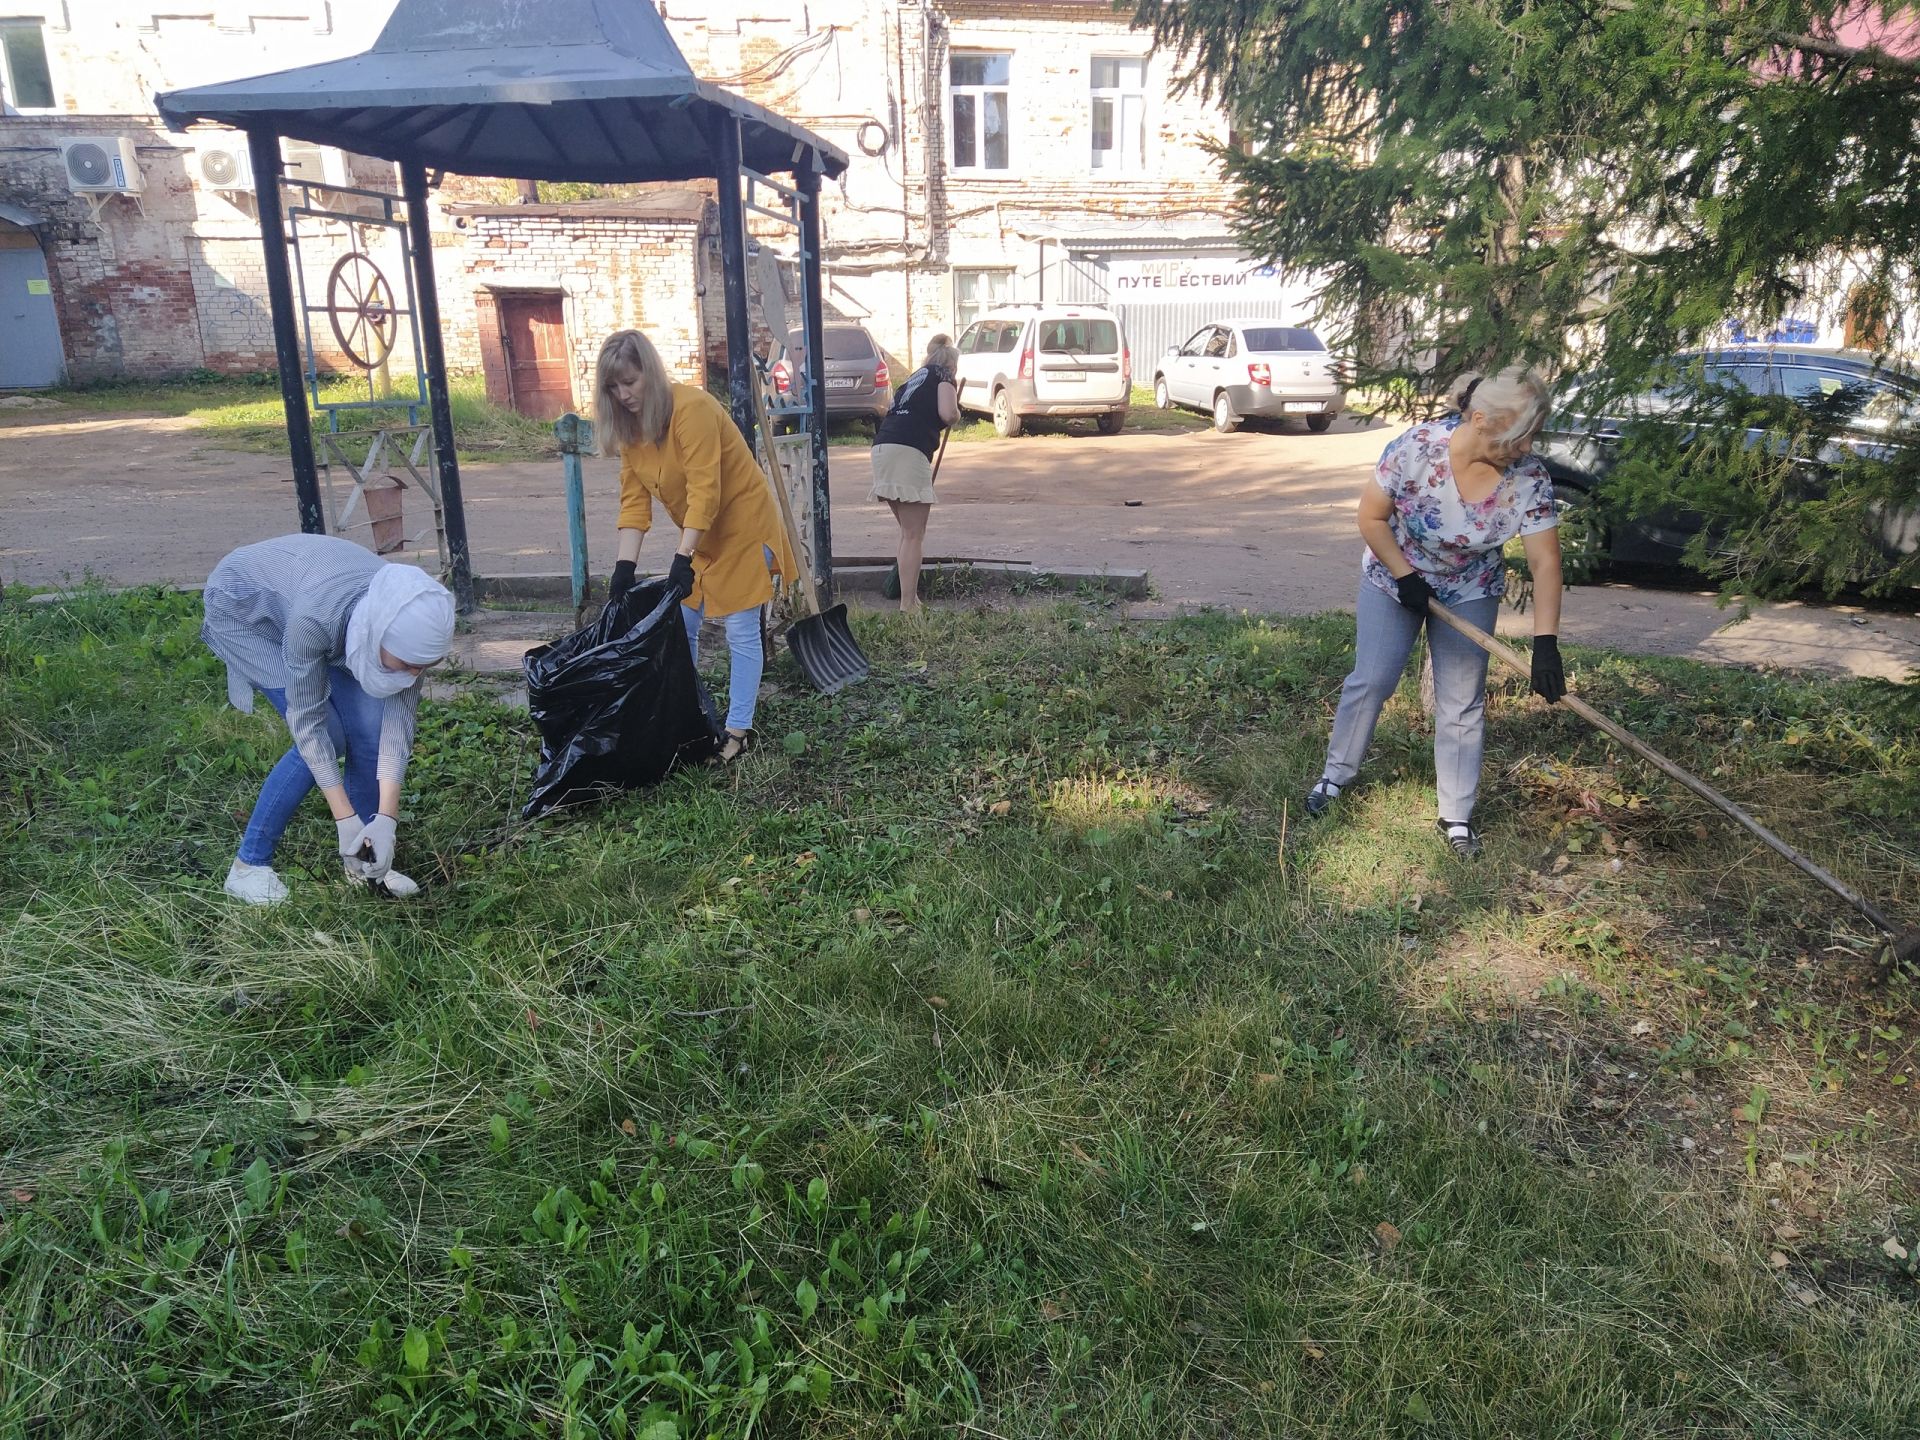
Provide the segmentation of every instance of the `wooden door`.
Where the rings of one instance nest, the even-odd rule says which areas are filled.
[[[520,295],[501,294],[498,302],[508,373],[510,402],[517,412],[538,419],[554,419],[572,408],[571,361],[566,340],[563,299],[559,293],[532,293]]]

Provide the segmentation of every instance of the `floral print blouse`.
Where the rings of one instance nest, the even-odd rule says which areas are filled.
[[[1388,444],[1377,466],[1374,479],[1392,500],[1391,527],[1406,560],[1427,580],[1438,600],[1448,605],[1503,595],[1506,586],[1502,549],[1511,538],[1557,527],[1551,478],[1538,458],[1527,456],[1508,466],[1494,492],[1478,504],[1463,499],[1455,482],[1447,443],[1459,417],[1415,425]],[[1363,554],[1364,579],[1392,596],[1398,593],[1391,573],[1368,548]]]

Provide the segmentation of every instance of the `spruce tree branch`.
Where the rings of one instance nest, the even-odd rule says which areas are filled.
[[[1870,66],[1880,70],[1920,77],[1920,57],[1900,56],[1880,45],[1850,46],[1836,40],[1809,34],[1774,31],[1765,33],[1766,42],[1774,46],[1855,66]],[[1697,16],[1672,15],[1672,19],[1689,29],[1708,34],[1730,35],[1734,27]],[[1605,0],[1603,10],[1616,15],[1630,14],[1640,7],[1636,0]]]

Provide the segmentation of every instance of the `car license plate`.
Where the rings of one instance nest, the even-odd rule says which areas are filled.
[[[828,390],[851,390],[857,386],[857,377],[829,377],[826,383]]]
[[[1049,374],[1048,378],[1056,383],[1084,383],[1087,377],[1083,372],[1071,371]]]
[[[1316,413],[1320,412],[1325,408],[1321,402],[1284,402],[1283,409],[1285,413]]]

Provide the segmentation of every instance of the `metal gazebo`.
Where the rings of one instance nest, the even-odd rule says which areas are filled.
[[[743,182],[790,190],[800,222],[801,295],[812,450],[813,565],[820,584],[831,584],[822,314],[820,181],[845,172],[846,154],[803,128],[695,76],[649,0],[400,0],[372,48],[361,55],[267,75],[160,94],[157,108],[173,130],[205,120],[243,129],[248,135],[266,262],[268,293],[302,529],[318,533],[324,524],[303,375],[281,192],[281,136],[392,160],[400,166],[452,587],[462,611],[473,604],[473,583],[451,419],[427,202],[429,170],[516,179],[613,183],[713,179],[718,185],[729,386],[734,419],[752,442],[754,409]]]

